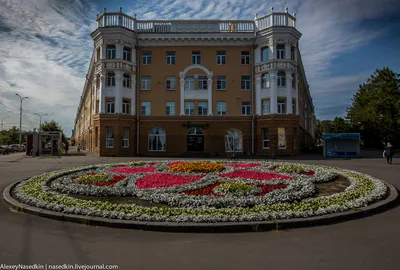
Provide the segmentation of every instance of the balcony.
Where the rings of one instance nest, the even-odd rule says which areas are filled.
[[[97,28],[108,27],[123,27],[139,33],[173,33],[190,32],[235,33],[252,33],[274,26],[285,26],[295,28],[296,15],[290,15],[287,11],[279,13],[273,12],[273,10],[268,14],[260,17],[256,17],[255,20],[137,20],[135,15],[134,17],[122,13],[122,9],[118,12],[108,12],[108,14],[104,8],[104,13],[100,15],[97,15]]]

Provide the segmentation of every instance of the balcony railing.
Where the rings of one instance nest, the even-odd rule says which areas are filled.
[[[244,33],[252,33],[273,26],[280,26],[295,27],[296,15],[292,15],[287,12],[282,13],[270,12],[272,13],[260,17],[256,17],[255,20],[136,20],[136,17],[132,17],[122,13],[122,10],[119,12],[106,13],[106,9],[103,14],[97,16],[97,28],[106,27],[111,27],[120,26],[137,32],[146,33],[194,32],[223,32],[227,33],[231,32]]]

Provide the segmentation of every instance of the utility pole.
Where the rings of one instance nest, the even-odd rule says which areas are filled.
[[[1,130],[3,130],[3,123],[4,119],[10,118],[9,117],[9,116],[2,118],[1,126]]]
[[[19,139],[19,149],[21,149],[21,144],[22,136],[21,131],[22,133],[22,103],[24,99],[28,99],[28,97],[24,97],[22,98],[17,92],[16,94],[20,99],[20,125],[19,132],[20,130]]]
[[[42,117],[47,115],[49,114],[43,114],[41,115],[37,113],[35,113],[33,114],[39,116],[40,119],[39,132],[41,131],[41,121]]]

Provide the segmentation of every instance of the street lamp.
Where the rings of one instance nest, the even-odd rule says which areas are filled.
[[[39,132],[41,131],[41,123],[42,121],[41,120],[43,116],[47,116],[49,114],[43,114],[41,115],[37,113],[35,113],[33,114],[39,116],[40,119]]]
[[[10,117],[8,116],[3,118],[2,117],[1,126],[1,130],[3,130],[3,123],[4,119],[6,119]]]
[[[22,133],[21,135],[22,129],[22,103],[24,99],[28,99],[28,97],[21,97],[17,92],[16,94],[20,99],[20,125],[19,132],[20,130],[19,139],[19,149],[21,149],[21,145]]]

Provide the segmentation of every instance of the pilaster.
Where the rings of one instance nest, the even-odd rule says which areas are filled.
[[[99,94],[100,98],[99,99],[99,114],[104,114],[105,112],[105,85],[106,73],[104,72],[103,71],[100,75],[100,81]]]
[[[118,114],[122,113],[121,106],[122,102],[121,97],[122,79],[122,74],[119,70],[115,72],[116,76],[116,80],[115,93],[115,113]]]
[[[287,108],[287,114],[293,114],[293,107],[292,86],[292,72],[286,72],[286,80],[287,96],[286,100]]]
[[[102,44],[101,47],[101,59],[106,59],[106,55],[107,51],[106,53],[107,46],[106,48],[107,45],[106,44]]]
[[[296,77],[296,84],[295,82],[296,92],[295,90],[296,94],[296,115],[299,115],[299,93],[298,89],[299,85],[299,79],[297,74]]]
[[[257,64],[261,62],[261,48],[259,45],[254,51],[254,63]]]
[[[131,100],[131,115],[136,115],[136,75],[132,75],[131,78],[132,85]]]
[[[213,76],[211,75],[209,75],[207,76],[208,80],[207,86],[208,90],[208,115],[211,116],[213,115],[212,108],[213,108],[212,95],[212,82]]]
[[[184,104],[184,93],[185,89],[184,91],[185,81],[185,76],[180,76],[180,116],[184,116],[185,115]]]
[[[271,96],[270,94],[271,99],[270,103],[271,109],[271,114],[276,114],[277,112],[277,71],[270,71],[271,85]]]
[[[123,45],[121,44],[117,44],[119,43],[115,44],[116,52],[116,59],[122,59],[123,57]]]
[[[256,111],[256,115],[261,115],[261,74],[257,74],[255,77],[255,99]]]

